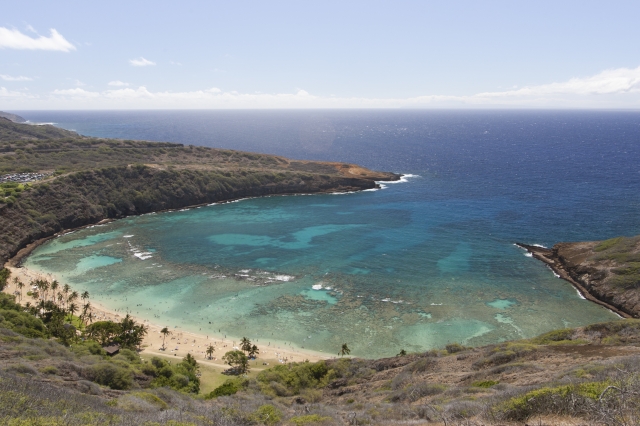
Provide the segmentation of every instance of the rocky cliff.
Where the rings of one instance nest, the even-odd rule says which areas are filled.
[[[640,236],[633,237],[619,237],[603,241],[564,243],[558,243],[551,249],[523,244],[517,244],[532,253],[534,257],[546,263],[562,278],[572,283],[586,298],[602,305],[625,317],[640,317]]]

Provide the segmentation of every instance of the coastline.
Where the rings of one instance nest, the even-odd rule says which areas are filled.
[[[162,340],[160,336],[160,331],[164,326],[130,315],[135,321],[149,327],[148,335],[143,339],[141,354],[183,357],[188,353],[192,353],[198,361],[223,369],[229,367],[220,360],[224,352],[233,349],[235,342],[242,338],[232,337],[227,338],[217,335],[210,336],[182,330],[175,330],[177,335],[170,338],[166,342],[167,352],[161,350]],[[119,219],[111,218],[73,228],[62,230],[52,235],[41,238],[27,245],[21,249],[3,265],[11,272],[11,277],[16,277],[25,284],[43,275],[22,266],[22,262],[39,246],[54,238],[83,229],[112,222]],[[289,350],[285,346],[274,341],[274,346],[259,346],[261,353],[257,360],[270,364],[274,363],[301,362],[307,360],[312,362],[333,357],[327,354],[289,345]],[[101,304],[91,301],[96,320],[109,320],[118,321],[122,318],[121,314]],[[188,210],[210,205],[236,202],[257,197],[244,197],[221,201],[214,203],[203,203],[180,208],[159,210],[151,213],[162,213]],[[268,195],[263,197],[339,194],[344,194],[368,191],[330,191],[324,192]],[[206,346],[212,344],[217,349],[212,360],[205,359]],[[170,350],[171,342],[178,339],[185,344],[192,344],[185,349],[178,344],[179,350]],[[398,173],[396,181],[384,181],[396,183],[401,182],[404,175]],[[3,292],[10,294],[15,294],[9,289],[13,286],[9,283]],[[376,190],[383,189],[379,185],[380,181],[376,181]],[[56,279],[50,274],[49,278]]]
[[[633,316],[606,302],[600,299],[589,291],[585,286],[573,278],[567,271],[559,260],[554,255],[553,249],[551,249],[535,245],[530,245],[522,243],[513,243],[518,247],[525,250],[532,255],[532,257],[542,262],[546,265],[560,278],[570,283],[578,292],[583,298],[608,309],[622,318],[633,318]]]
[[[165,350],[161,350],[162,338],[160,331],[165,326],[129,314],[135,321],[148,327],[148,332],[143,341],[140,354],[145,355],[182,358],[190,352],[198,362],[224,370],[229,367],[221,359],[224,354],[239,346],[240,337],[225,337],[217,335],[207,335],[183,330],[178,328],[170,329],[172,334],[165,339]],[[333,357],[326,354],[296,347],[287,347],[274,341],[271,345],[266,346],[258,342],[260,353],[256,360],[252,362],[251,369],[260,370],[279,363],[296,362],[302,362],[306,360],[313,362]],[[94,301],[90,300],[95,317],[95,321],[104,320],[120,321],[124,315]],[[44,276],[23,266],[8,265],[4,266],[11,271],[11,277],[16,277],[26,285],[33,280]],[[212,361],[206,355],[206,347],[213,344],[215,350]],[[8,283],[3,292],[13,295],[15,290],[13,283]],[[23,289],[23,301],[15,301],[21,304],[26,300],[26,289]],[[47,278],[56,278],[48,274]],[[268,366],[262,367],[264,361]]]

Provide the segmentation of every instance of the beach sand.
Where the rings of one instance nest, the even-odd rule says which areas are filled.
[[[141,320],[131,315],[138,323],[142,323],[148,327],[148,332],[141,346],[141,355],[147,358],[155,355],[174,358],[181,358],[191,353],[199,363],[224,370],[229,367],[220,359],[225,353],[239,347],[239,338],[224,338],[220,336],[198,334],[168,327],[172,334],[167,336],[165,340],[165,350],[162,350],[163,336],[159,331],[165,326],[152,323],[146,320]],[[256,360],[251,362],[251,370],[261,370],[280,363],[309,361],[313,362],[331,357],[324,354],[298,348],[293,349],[284,347],[275,343],[271,345],[257,345],[260,353]],[[22,303],[34,300],[26,295],[30,288],[29,283],[35,279],[42,278],[51,281],[55,277],[45,276],[24,267],[16,267],[9,262],[4,266],[11,271],[11,275],[4,292],[12,295],[18,290],[12,281],[16,276],[25,286],[22,290]],[[109,320],[119,322],[124,315],[111,310],[89,299],[94,317],[94,321]],[[213,359],[209,360],[206,354],[206,350],[209,345],[213,345],[215,349]],[[19,298],[15,298],[18,303]]]

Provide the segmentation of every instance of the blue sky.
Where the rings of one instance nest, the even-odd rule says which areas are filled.
[[[22,0],[4,6],[0,15],[0,109],[245,108],[640,108],[640,1],[295,1],[111,1],[107,2]]]

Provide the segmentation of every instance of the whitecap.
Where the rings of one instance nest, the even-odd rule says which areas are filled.
[[[431,303],[431,306],[441,306],[444,304],[440,303]]]
[[[295,278],[293,276],[283,275],[277,275],[273,278],[278,281],[282,281],[287,282]]]
[[[391,184],[404,183],[408,182],[409,177],[410,178],[415,178],[420,177],[420,175],[408,174],[402,174],[399,180],[393,181],[376,181],[376,183],[382,186],[383,182],[385,184]]]
[[[134,236],[135,235],[124,235],[123,238],[130,238]]]
[[[134,256],[138,257],[141,260],[145,260],[153,257],[150,252],[134,252]]]
[[[542,248],[547,248],[546,246],[539,244],[532,244],[532,246]]]
[[[533,257],[533,254],[529,252],[527,252],[523,254],[525,255],[524,256],[532,258],[530,257]]]
[[[586,296],[585,298],[582,293],[576,288],[577,289],[575,289],[578,294],[578,296],[582,299],[586,300]]]
[[[322,290],[322,284],[316,284],[312,286],[312,289],[315,290]]]

